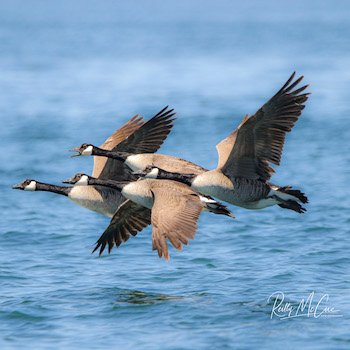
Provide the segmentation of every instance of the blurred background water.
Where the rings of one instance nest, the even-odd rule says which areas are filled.
[[[349,172],[350,108],[350,3],[346,1],[185,1],[181,2],[149,1],[0,1],[0,158],[0,233],[0,349],[35,348],[202,349],[267,348],[350,349]],[[108,224],[108,219],[78,207],[65,198],[49,193],[27,193],[11,190],[10,185],[28,178],[55,184],[79,171],[91,171],[92,160],[87,158],[69,159],[67,150],[84,142],[101,143],[116,129],[137,112],[149,118],[168,103],[178,114],[176,126],[160,152],[183,157],[209,168],[215,167],[217,159],[215,145],[236,127],[246,113],[254,113],[285,81],[294,70],[304,75],[312,93],[302,117],[287,139],[282,164],[272,181],[280,185],[290,184],[305,191],[310,199],[307,214],[301,215],[275,207],[255,212],[232,207],[236,221],[203,213],[195,240],[179,254],[172,249],[170,263],[161,262],[151,248],[151,229],[147,229],[109,256],[98,257],[90,254],[94,243]],[[319,296],[329,294],[329,305],[339,310],[343,316],[338,318],[298,318],[286,320],[270,319],[273,303],[267,299],[275,291],[283,291],[290,302],[297,303],[314,291]]]

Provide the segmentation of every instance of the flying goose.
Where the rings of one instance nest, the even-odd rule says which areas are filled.
[[[159,167],[169,172],[174,172],[186,174],[199,174],[207,171],[208,170],[189,161],[173,156],[155,153],[136,153],[104,150],[91,144],[85,143],[74,149],[78,153],[73,156],[100,156],[120,161],[135,173],[136,172],[142,170],[151,165],[155,167]]]
[[[93,252],[100,248],[100,256],[108,243],[108,253],[112,250],[114,245],[119,246],[122,241],[126,241],[131,235],[135,235],[151,222],[153,226],[152,234],[153,250],[157,250],[160,258],[164,256],[165,260],[169,259],[167,240],[169,240],[176,249],[181,250],[183,244],[187,244],[189,239],[193,239],[197,226],[197,221],[201,212],[205,210],[218,214],[234,217],[225,206],[208,197],[201,196],[186,185],[175,181],[148,179],[137,181],[118,181],[97,179],[81,173],[79,173],[63,182],[78,186],[82,185],[105,186],[119,191],[128,201],[120,205],[109,225],[97,242]]]
[[[100,147],[109,150],[131,152],[153,152],[157,151],[171,130],[174,117],[173,109],[169,109],[166,107],[145,123],[142,117],[136,115],[110,136]],[[99,186],[74,186],[70,187],[58,186],[28,179],[12,187],[15,189],[19,189],[27,191],[47,191],[66,196],[79,205],[109,217],[113,216],[120,204],[124,203],[125,199],[118,190]],[[98,157],[94,157],[94,165],[92,173],[93,176],[101,179],[112,179],[119,180],[126,179],[133,176],[128,168],[121,162],[117,160]]]
[[[307,210],[300,205],[309,202],[304,193],[289,186],[277,186],[268,182],[275,171],[271,168],[270,162],[279,166],[286,134],[290,131],[301,114],[310,93],[303,93],[308,85],[296,88],[303,78],[303,75],[294,81],[295,71],[280,90],[252,116],[245,116],[237,129],[217,145],[217,149],[219,157],[217,168],[200,174],[186,174],[182,172],[173,172],[153,166],[146,167],[145,171],[137,173],[150,178],[177,180],[189,185],[197,192],[208,195],[238,206],[249,209],[260,209],[275,205],[301,213]]]

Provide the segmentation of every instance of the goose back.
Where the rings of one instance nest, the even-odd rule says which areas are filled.
[[[180,158],[167,155],[159,154],[139,154],[135,155],[132,155],[128,157],[125,163],[127,165],[134,171],[140,170],[144,170],[148,166],[154,166],[162,169],[168,172],[171,172],[185,174],[200,174],[206,171],[206,169],[200,166],[193,163]]]

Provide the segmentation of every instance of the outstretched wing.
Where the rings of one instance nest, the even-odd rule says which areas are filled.
[[[230,177],[243,177],[249,179],[257,179],[268,180],[274,172],[270,165],[270,162],[279,166],[285,140],[286,133],[290,132],[305,106],[304,105],[310,93],[301,93],[306,89],[308,85],[292,90],[302,81],[303,75],[294,81],[295,73],[292,75],[281,89],[251,117],[245,117],[237,129],[231,136],[233,142],[233,146],[228,156],[220,151],[223,148],[218,145],[219,157],[219,166],[224,174]]]
[[[153,153],[157,151],[160,147],[170,132],[173,126],[174,117],[176,113],[175,113],[173,109],[169,110],[167,106],[145,123],[133,133],[126,139],[120,143],[118,145],[114,150],[124,152],[136,154],[143,153]]]
[[[136,154],[143,153],[153,153],[157,151],[164,141],[170,132],[173,124],[175,114],[172,109],[170,110],[166,107],[149,120],[137,128],[124,139],[116,144],[111,150]],[[99,174],[98,177],[102,179],[106,179],[123,180],[132,178],[131,170],[121,162],[115,159],[105,158],[105,165]]]
[[[100,147],[101,148],[107,150],[112,150],[116,147],[123,141],[129,137],[132,134],[144,123],[143,118],[138,115],[136,115],[127,122],[120,128],[113,133]],[[122,174],[124,167],[123,163],[117,160],[111,159],[104,157],[94,156],[94,164],[93,169],[92,176],[97,178],[101,176],[101,174],[106,166],[111,171],[105,171],[105,173],[109,173]]]
[[[167,261],[169,256],[167,240],[169,240],[176,249],[181,250],[183,244],[187,244],[189,239],[193,239],[197,228],[197,222],[203,207],[196,192],[185,194],[177,191],[177,184],[175,181],[172,188],[156,188],[152,189],[154,197],[154,202],[151,219],[153,227],[152,234],[153,250],[157,250],[159,257],[164,256]]]
[[[107,244],[108,244],[108,253],[110,253],[114,245],[118,248],[122,242],[126,242],[132,234],[134,236],[146,227],[151,223],[151,210],[141,206],[129,200],[127,200],[119,206],[110,223],[107,228],[98,240],[93,251],[94,252],[100,248],[99,255],[102,254]]]

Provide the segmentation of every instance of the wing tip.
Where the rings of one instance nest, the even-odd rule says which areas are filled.
[[[99,257],[103,254],[105,247],[105,245],[98,241],[96,244],[96,245],[92,251],[91,254],[94,254],[100,247],[99,254],[98,252],[99,256]]]
[[[304,75],[299,76],[295,81],[294,79],[296,75],[296,71],[295,70],[282,87],[275,95],[286,94],[289,92],[295,87],[304,79]],[[304,86],[306,87],[299,88],[298,91],[300,92],[304,90],[309,86],[307,85]]]

